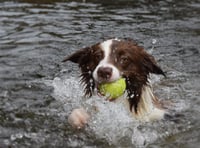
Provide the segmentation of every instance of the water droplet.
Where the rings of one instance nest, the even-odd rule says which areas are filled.
[[[95,87],[94,91],[97,92],[98,92],[98,89]]]
[[[167,135],[169,135],[169,132],[167,131],[164,133]]]
[[[23,138],[23,134],[22,133],[18,133],[14,135],[10,135],[12,136],[10,137],[12,141],[16,140],[17,139],[22,139]]]
[[[90,88],[91,92],[93,89],[91,85]]]
[[[156,39],[152,39],[152,44],[156,44],[157,42],[157,40]]]
[[[135,95],[133,94],[132,93],[130,97],[133,98],[134,98]]]
[[[88,82],[93,83],[93,79],[89,79],[91,80]]]

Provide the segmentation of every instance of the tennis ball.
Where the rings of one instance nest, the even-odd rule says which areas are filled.
[[[126,88],[126,83],[124,78],[121,78],[113,82],[100,84],[99,89],[100,93],[103,95],[107,96],[111,99],[115,99],[121,96],[121,94],[122,96]]]

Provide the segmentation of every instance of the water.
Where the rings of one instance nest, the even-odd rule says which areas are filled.
[[[200,106],[199,96],[200,84],[199,74],[200,72],[200,31],[199,26],[200,4],[198,0],[185,1],[151,1],[139,0],[134,1],[128,0],[108,1],[104,0],[100,1],[94,0],[79,1],[45,0],[39,1],[22,0],[18,1],[0,1],[0,8],[0,116],[0,147],[85,147],[89,146],[94,147],[180,147],[197,147],[200,143]],[[172,100],[175,102],[174,111],[183,115],[178,118],[176,123],[169,121],[161,121],[153,123],[142,123],[132,120],[122,104],[118,105],[106,102],[95,96],[89,99],[83,97],[82,87],[78,84],[78,68],[75,64],[69,63],[61,63],[63,57],[81,48],[103,40],[110,37],[130,37],[135,39],[149,52],[153,54],[161,66],[167,74],[167,78],[159,77],[153,77],[153,83],[155,92],[161,99]],[[67,117],[72,109],[83,105],[93,115],[90,124],[83,130],[79,131],[73,130],[67,122]],[[99,105],[100,111],[96,111],[94,104]]]

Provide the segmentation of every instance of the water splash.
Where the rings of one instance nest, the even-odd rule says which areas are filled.
[[[109,143],[109,145],[122,146],[130,146],[130,145],[138,147],[145,147],[154,142],[160,138],[168,137],[169,135],[177,133],[181,131],[178,129],[185,129],[180,125],[175,125],[174,122],[168,121],[160,121],[152,123],[142,123],[138,121],[134,120],[134,119],[129,111],[128,107],[123,101],[117,100],[116,103],[108,101],[104,98],[97,95],[91,96],[93,97],[87,99],[83,97],[83,89],[76,77],[67,78],[67,77],[62,78],[56,77],[52,82],[54,89],[53,95],[56,100],[63,102],[63,107],[68,109],[64,110],[69,114],[72,109],[81,107],[85,108],[90,115],[91,115],[91,119],[87,126],[85,130],[86,134],[92,133],[95,135],[95,139],[105,139],[106,143]],[[158,80],[153,79],[153,82]]]

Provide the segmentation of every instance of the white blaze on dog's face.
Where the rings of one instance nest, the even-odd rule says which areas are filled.
[[[110,62],[110,57],[112,56],[111,53],[112,53],[111,50],[111,46],[113,42],[113,38],[112,40],[108,40],[103,42],[99,44],[100,48],[103,52],[104,57],[103,58],[99,63],[93,72],[93,74],[92,74],[94,79],[97,83],[108,82],[110,82],[118,80],[121,76],[119,69]]]

